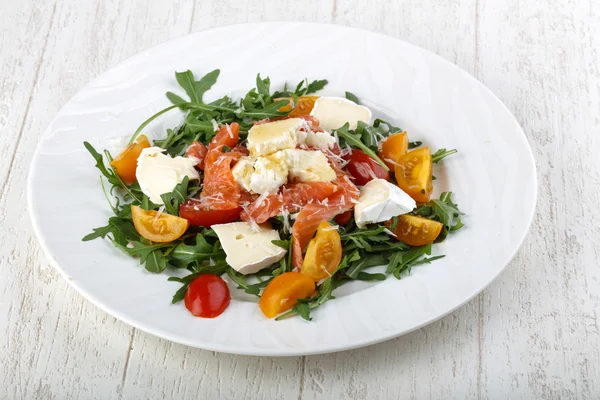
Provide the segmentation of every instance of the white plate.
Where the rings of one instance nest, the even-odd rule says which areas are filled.
[[[116,66],[85,87],[63,108],[44,133],[31,166],[29,181],[29,208],[37,236],[50,261],[81,294],[108,313],[144,331],[183,344],[223,352],[259,355],[305,355],[354,348],[390,339],[426,325],[456,309],[484,289],[507,265],[523,240],[534,214],[537,184],[533,156],[520,126],[504,105],[478,81],[441,57],[388,36],[339,26],[299,23],[257,23],[230,26],[189,35],[155,47]],[[165,91],[181,92],[174,78],[174,71],[190,69],[198,75],[220,67],[221,78],[207,96],[209,100],[227,94],[238,97],[254,85],[256,73],[271,77],[275,89],[286,80],[294,84],[304,78],[330,80],[324,94],[339,95],[351,90],[367,105],[409,132],[410,140],[422,140],[433,148],[458,148],[460,152],[435,167],[436,192],[451,190],[464,213],[466,227],[435,248],[447,258],[413,269],[412,275],[400,281],[392,278],[371,287],[351,286],[313,313],[312,323],[296,318],[278,322],[264,318],[256,304],[234,299],[224,315],[212,320],[192,317],[182,304],[171,305],[170,298],[180,285],[167,281],[165,274],[149,274],[133,259],[119,252],[108,240],[80,241],[92,228],[104,225],[111,213],[101,191],[98,172],[81,142],[88,140],[97,148],[117,150],[143,120],[168,104]],[[156,138],[180,121],[181,115],[172,114],[149,126],[147,131]]]

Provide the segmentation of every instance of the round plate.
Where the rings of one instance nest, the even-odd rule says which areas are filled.
[[[496,278],[515,254],[529,227],[534,212],[537,186],[533,156],[520,126],[504,105],[481,83],[456,66],[431,53],[391,37],[341,26],[287,22],[246,24],[225,27],[189,35],[152,48],[116,66],[80,91],[57,115],[41,138],[29,175],[29,207],[36,234],[50,261],[77,291],[106,312],[146,332],[187,345],[230,353],[278,356],[323,353],[359,347],[393,338],[435,321],[470,300]],[[142,121],[169,104],[165,91],[182,92],[174,79],[174,71],[190,69],[198,76],[217,68],[222,69],[218,82],[207,94],[207,101],[228,94],[237,98],[254,85],[257,72],[271,77],[273,88],[280,88],[285,81],[295,84],[304,78],[330,80],[322,94],[343,96],[345,91],[354,92],[366,106],[408,131],[411,140],[420,140],[433,148],[457,148],[460,152],[434,167],[436,193],[449,190],[465,215],[463,221],[466,226],[434,249],[446,258],[416,268],[403,280],[390,279],[372,286],[353,285],[338,293],[338,297],[313,312],[313,322],[295,318],[278,322],[264,318],[256,304],[234,299],[225,313],[216,319],[193,318],[182,304],[172,305],[170,301],[179,284],[167,281],[167,275],[147,273],[136,260],[124,255],[107,240],[80,241],[93,228],[105,225],[111,212],[101,190],[98,171],[82,143],[85,139],[97,148],[117,152]],[[155,138],[165,135],[165,129],[182,122],[178,111],[148,126],[148,133]]]

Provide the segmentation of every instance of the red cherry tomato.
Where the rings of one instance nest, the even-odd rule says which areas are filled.
[[[195,316],[206,318],[213,318],[218,316],[223,313],[230,303],[230,293],[227,285],[222,278],[214,274],[203,274],[194,279],[191,284],[187,287],[184,299],[186,308]]]
[[[208,209],[210,210],[203,209],[198,200],[190,199],[180,205],[180,217],[186,219],[190,224],[195,226],[210,227],[216,224],[222,224],[237,221],[243,208],[240,207],[231,209],[222,210]]]
[[[345,168],[352,177],[356,185],[361,186],[376,178],[384,179],[389,181],[390,177],[389,172],[384,169],[377,161],[362,151],[357,149],[352,149],[352,153],[348,154],[343,157],[348,163]]]
[[[348,223],[351,218],[353,214],[353,211],[351,210],[349,211],[347,211],[341,214],[338,214],[335,218],[335,222],[339,225],[344,225],[348,224]]]

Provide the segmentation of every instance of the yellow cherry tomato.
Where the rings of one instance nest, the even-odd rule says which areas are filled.
[[[132,205],[131,208],[133,222],[135,228],[141,236],[153,242],[165,243],[173,241],[182,236],[186,231],[189,225],[186,219],[163,213],[158,214],[158,212],[153,210],[145,210],[140,207]]]
[[[315,292],[315,283],[309,276],[296,272],[287,272],[275,277],[265,288],[259,300],[259,306],[264,315],[269,318],[273,318],[279,314],[290,309],[297,303],[297,299],[310,297]]]
[[[432,178],[432,158],[431,153],[428,147],[425,147],[413,150],[404,155],[399,158],[398,163],[395,167],[395,176],[399,187],[413,198],[417,202],[424,203],[429,201],[433,189]]]
[[[402,132],[391,135],[381,142],[381,150],[378,155],[392,171],[398,163],[400,158],[401,157],[408,152],[408,144],[409,146],[408,138],[406,132]]]
[[[340,235],[334,227],[327,222],[322,222],[319,226],[315,237],[309,242],[306,254],[301,269],[301,273],[310,276],[316,282],[329,277],[334,272],[341,262],[342,256],[342,247]]]
[[[443,227],[442,223],[427,218],[405,214],[398,217],[398,222],[393,231],[397,239],[411,246],[423,246],[435,241],[441,232]],[[392,221],[387,221],[386,226],[391,229]]]
[[[137,160],[143,149],[151,146],[149,141],[145,135],[140,135],[135,143],[128,145],[126,149],[121,152],[110,164],[114,168],[121,179],[128,185],[129,185],[136,181]]]

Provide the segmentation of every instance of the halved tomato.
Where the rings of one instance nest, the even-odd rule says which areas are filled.
[[[306,116],[310,114],[313,108],[315,103],[319,96],[300,96],[297,100],[292,111],[290,112],[289,117],[295,117]]]
[[[225,209],[221,210],[217,209],[205,209],[198,200],[190,199],[180,205],[180,216],[189,222],[189,224],[196,226],[209,227],[213,225],[233,222],[239,219],[242,209],[241,207],[230,209]]]
[[[135,228],[142,237],[154,242],[165,243],[173,241],[177,239],[183,235],[189,226],[188,220],[164,213],[159,213],[153,210],[145,210],[137,206],[132,205],[131,208],[133,224]]]
[[[292,308],[297,303],[297,299],[310,297],[315,292],[315,282],[307,275],[296,272],[287,272],[277,276],[267,285],[262,294],[259,301],[259,306],[264,315],[269,318],[272,318],[279,314]]]
[[[223,313],[230,303],[231,298],[228,286],[220,276],[213,274],[203,274],[194,279],[187,288],[185,293],[184,302],[187,309],[195,316],[205,318],[213,318],[218,316]]]
[[[374,179],[381,179],[390,180],[390,173],[383,168],[376,160],[361,150],[356,149],[352,149],[352,153],[351,153],[342,157],[348,162],[345,168],[352,177],[355,184],[361,186],[362,186]]]
[[[353,211],[351,210],[340,214],[335,217],[335,222],[339,225],[347,225],[350,220],[353,214]]]
[[[408,138],[406,132],[402,132],[400,133],[396,133],[388,137],[381,142],[381,150],[378,155],[391,170],[394,170],[395,166],[397,165],[400,158],[401,157],[408,152],[408,144],[409,146]]]
[[[300,272],[311,277],[316,282],[331,276],[341,262],[342,256],[342,246],[340,236],[335,227],[326,222],[322,222],[319,226],[315,237],[309,243],[305,257]]]
[[[403,156],[398,161],[398,165],[395,166],[395,176],[399,187],[412,197],[416,201],[422,203],[429,201],[433,189],[432,178],[432,160],[431,153],[428,147],[423,147],[409,152]]]
[[[110,164],[125,184],[129,185],[136,181],[137,160],[143,149],[151,146],[148,138],[144,135],[140,135],[137,139],[135,143],[128,145],[126,149],[121,152],[116,158],[114,158]]]
[[[442,230],[443,224],[437,221],[423,217],[406,214],[398,216],[398,222],[395,228],[392,230],[398,240],[403,242],[411,246],[423,246],[433,242],[438,237]],[[387,221],[385,224],[389,229],[392,225],[392,221]]]

